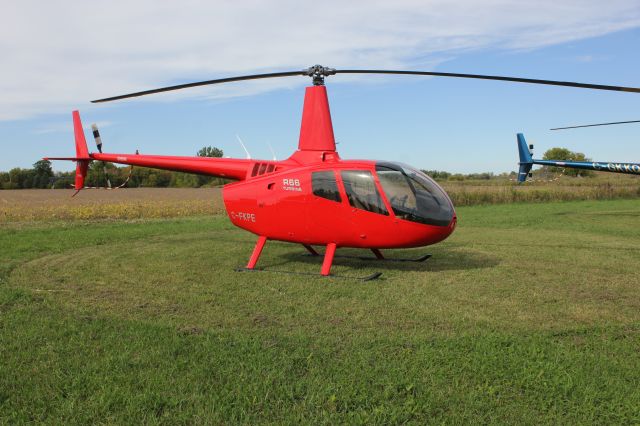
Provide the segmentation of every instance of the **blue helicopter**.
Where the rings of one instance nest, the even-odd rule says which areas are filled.
[[[523,134],[518,132],[517,139],[520,162],[519,163],[518,182],[525,182],[527,177],[531,177],[531,169],[534,164],[559,167],[588,170],[640,175],[640,163],[600,162],[587,161],[583,162],[563,160],[549,160],[533,159],[532,155],[533,145],[528,145]],[[640,119],[631,121],[626,121],[573,126],[553,128],[549,130],[559,130],[621,124],[639,123]]]

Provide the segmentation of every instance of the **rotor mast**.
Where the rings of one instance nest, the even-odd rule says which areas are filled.
[[[332,123],[326,88],[324,84],[324,77],[335,74],[335,69],[324,67],[320,65],[316,65],[304,71],[304,74],[311,77],[313,81],[313,86],[306,87],[302,116],[298,152],[302,151],[323,152],[328,152],[335,153],[336,149],[335,140]],[[298,157],[297,153],[293,155]]]
[[[315,85],[306,88],[303,108],[298,149],[300,151],[327,151],[336,152],[336,147],[326,88],[324,85]]]

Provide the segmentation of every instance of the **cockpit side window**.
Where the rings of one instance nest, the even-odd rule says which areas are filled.
[[[353,207],[379,214],[387,215],[389,214],[376,187],[372,173],[367,170],[343,170],[341,174],[345,189],[350,205]]]
[[[341,202],[341,197],[337,186],[334,172],[330,171],[312,172],[312,191],[314,195],[333,201]]]

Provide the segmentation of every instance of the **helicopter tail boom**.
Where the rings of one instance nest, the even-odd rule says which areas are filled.
[[[240,180],[246,179],[248,172],[254,164],[256,160],[244,159],[176,156],[144,155],[136,154],[94,153],[90,154],[92,159],[101,161],[167,170],[205,175]]]
[[[197,157],[149,155],[132,154],[96,153],[89,153],[81,119],[78,111],[73,111],[73,120],[76,157],[46,157],[45,160],[64,160],[76,162],[75,189],[78,191],[84,188],[89,163],[94,160],[176,171],[220,177],[243,181],[248,175],[255,162],[254,160],[244,159]]]
[[[559,160],[549,160],[533,159],[530,149],[533,149],[533,145],[528,145],[522,133],[517,134],[519,156],[520,160],[519,163],[518,182],[525,182],[534,164],[538,165],[577,169],[640,175],[640,163],[626,163],[604,162],[581,161]]]

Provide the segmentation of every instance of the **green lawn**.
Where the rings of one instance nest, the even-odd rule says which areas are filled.
[[[423,264],[386,264],[337,259],[332,273],[356,276],[382,271],[382,278],[373,282],[272,273],[236,273],[233,268],[245,265],[256,238],[232,227],[225,216],[129,222],[11,224],[0,227],[0,423],[248,423],[423,423],[628,424],[640,422],[640,200],[606,201],[500,205],[459,208],[459,227],[449,240],[429,248],[388,252],[389,256],[415,256],[429,251],[434,257]],[[271,270],[319,272],[321,260],[303,256],[303,247],[269,241],[258,266]]]

